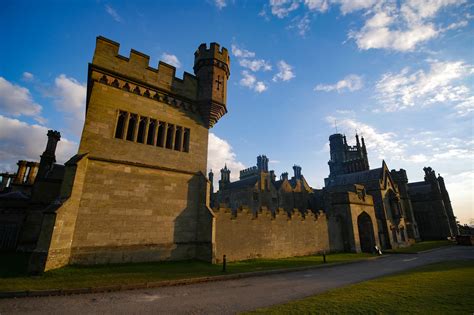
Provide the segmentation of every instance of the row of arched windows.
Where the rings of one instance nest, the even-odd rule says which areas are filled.
[[[115,138],[141,143],[184,152],[189,152],[190,134],[190,129],[180,126],[172,124],[152,118],[124,111],[119,111],[115,133]]]

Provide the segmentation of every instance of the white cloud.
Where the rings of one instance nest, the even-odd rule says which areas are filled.
[[[356,11],[363,9],[368,9],[374,6],[378,1],[379,0],[331,0],[332,3],[340,5],[340,9],[343,14],[347,14]]]
[[[176,55],[166,53],[163,53],[161,57],[164,62],[174,66],[177,68],[179,68],[181,67],[181,63],[177,57]]]
[[[271,64],[263,59],[252,59],[254,60],[244,58],[239,61],[239,64],[243,67],[255,72],[260,71],[258,70],[268,71],[272,70],[272,68]]]
[[[293,67],[285,62],[284,60],[280,60],[277,64],[279,72],[273,77],[273,81],[277,82],[278,81],[288,81],[296,77],[293,71]]]
[[[349,31],[349,38],[354,39],[358,47],[363,50],[374,49],[385,49],[399,51],[413,51],[421,44],[437,37],[442,33],[457,28],[465,27],[469,24],[466,19],[454,18],[456,20],[444,28],[437,18],[441,11],[447,7],[458,6],[467,2],[466,0],[407,0],[398,2],[391,0],[270,0],[269,4],[272,15],[282,19],[297,11],[305,13],[293,18],[288,28],[297,30],[300,35],[304,36],[310,27],[310,14],[327,12],[331,6],[338,6],[343,15],[362,10],[362,16],[364,20],[364,24],[361,28]],[[297,10],[302,7],[305,10]]]
[[[261,81],[257,81],[259,82],[256,82],[254,89],[256,92],[261,93],[265,91],[266,89],[267,91],[267,86]]]
[[[73,78],[67,77],[64,73],[55,78],[55,83],[54,88],[50,91],[48,96],[52,97],[57,108],[62,112],[66,114],[65,119],[70,121],[70,127],[72,132],[77,136],[79,136],[82,129],[85,116],[86,86],[86,84],[82,84]]]
[[[323,12],[327,11],[329,7],[329,3],[328,0],[304,0],[304,3],[309,10],[314,11],[318,11]]]
[[[435,103],[442,103],[453,102],[457,104],[457,109],[462,115],[472,110],[472,96],[468,87],[464,85],[455,83],[474,73],[474,67],[461,61],[443,62],[430,60],[429,65],[429,71],[420,70],[412,71],[408,68],[404,68],[399,74],[388,73],[384,74],[380,80],[376,83],[376,88],[377,92],[376,97],[381,103],[386,111],[393,111],[415,106],[426,106]]]
[[[215,5],[219,10],[222,9],[227,6],[226,0],[214,0],[214,3]]]
[[[402,3],[399,7],[395,4],[389,1],[379,3],[365,14],[370,17],[365,21],[365,25],[359,30],[350,32],[349,37],[355,39],[359,48],[364,50],[373,49],[386,49],[400,51],[412,51],[420,44],[436,37],[442,32],[451,29],[468,25],[462,22],[455,23],[451,26],[444,29],[435,24],[434,20],[440,10],[445,7],[452,5],[458,5],[464,2],[456,0],[439,0],[435,1],[419,0],[409,0]],[[344,4],[340,8],[344,12]],[[370,1],[364,3],[370,6]]]
[[[217,188],[217,183],[220,178],[220,170],[227,164],[227,168],[231,170],[231,180],[233,181],[239,179],[239,174],[240,170],[245,169],[245,165],[237,160],[236,155],[231,145],[225,140],[216,136],[213,132],[209,133],[208,156],[208,169],[213,170],[214,174],[214,184]]]
[[[38,117],[41,112],[42,108],[39,104],[35,103],[28,89],[11,83],[2,77],[0,77],[0,109],[3,113],[15,116],[25,115],[26,116],[34,116]]]
[[[122,18],[121,17],[114,8],[109,5],[105,5],[105,9],[108,14],[117,22],[122,22]]]
[[[257,80],[256,76],[250,73],[246,70],[242,71],[242,78],[240,81],[240,85],[248,88],[254,90],[254,91],[259,93],[263,92],[267,90],[267,86],[261,81],[257,81]]]
[[[291,12],[299,8],[299,1],[297,0],[270,0],[269,5],[270,5],[271,13],[279,18],[283,18],[287,16]]]
[[[304,37],[306,33],[310,30],[310,26],[311,20],[309,14],[306,14],[302,16],[303,17],[298,16],[294,18],[288,27],[288,29],[295,29],[300,36]]]
[[[35,124],[31,125],[16,119],[13,119],[0,115],[0,171],[7,171],[12,172],[16,171],[16,164],[18,160],[29,160],[38,161],[45,148],[47,139],[46,135],[49,128]],[[56,157],[58,163],[63,163],[77,153],[78,144],[67,139],[62,138],[57,147]]]
[[[319,84],[314,88],[314,90],[319,91],[323,91],[328,92],[336,90],[338,93],[343,92],[347,90],[352,92],[361,89],[363,86],[363,82],[362,77],[354,74],[350,74],[345,77],[341,80],[336,83],[331,85]]]
[[[239,48],[237,45],[233,44],[231,46],[231,50],[233,55],[238,58],[253,58],[255,57],[255,53],[244,49]]]
[[[32,81],[34,79],[34,75],[32,73],[28,72],[23,72],[22,77],[23,80],[26,81]]]

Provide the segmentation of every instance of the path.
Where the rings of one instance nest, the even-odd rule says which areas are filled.
[[[327,290],[348,285],[435,262],[456,259],[474,259],[474,247],[452,246],[420,254],[398,254],[379,259],[317,269],[226,281],[211,282],[191,285],[106,293],[48,297],[8,299],[0,299],[0,314],[108,314],[142,314],[146,313],[189,314],[229,314],[287,302],[323,292]]]

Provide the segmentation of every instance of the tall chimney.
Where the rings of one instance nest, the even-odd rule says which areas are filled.
[[[47,173],[50,171],[56,161],[55,154],[57,144],[61,137],[60,132],[53,130],[49,130],[47,134],[48,140],[46,148],[44,152],[41,156],[40,163],[37,175],[38,178],[45,178]]]

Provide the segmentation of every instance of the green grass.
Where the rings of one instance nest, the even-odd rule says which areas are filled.
[[[451,241],[447,240],[439,240],[437,241],[425,241],[413,244],[412,246],[408,247],[385,251],[385,253],[416,253],[440,247],[454,245],[455,243]]]
[[[47,272],[38,277],[31,277],[20,274],[15,264],[25,260],[24,256],[16,254],[0,254],[0,291],[12,291],[95,287],[128,284],[135,284],[154,281],[160,281],[238,273],[287,268],[314,266],[323,264],[321,255],[277,259],[259,259],[228,263],[226,273],[222,273],[222,265],[213,265],[205,262],[193,261],[121,264],[89,266],[68,266]],[[369,258],[374,255],[366,254],[342,253],[344,254],[327,254],[327,263],[338,263]]]
[[[251,313],[278,314],[400,314],[410,313],[419,314],[472,314],[474,310],[474,261],[455,261],[439,263],[417,268],[409,271],[353,285],[343,288],[332,290],[322,294],[286,304],[258,310]]]

